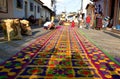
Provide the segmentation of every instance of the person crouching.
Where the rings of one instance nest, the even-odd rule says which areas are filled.
[[[44,29],[49,30],[50,29],[54,29],[55,28],[55,24],[52,22],[47,22],[43,25]]]

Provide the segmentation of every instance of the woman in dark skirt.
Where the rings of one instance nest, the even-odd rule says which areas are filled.
[[[102,28],[102,17],[100,13],[96,18],[96,29],[101,30]]]

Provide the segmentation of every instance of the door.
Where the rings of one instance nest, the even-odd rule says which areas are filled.
[[[34,18],[36,18],[36,6],[34,6],[35,10],[34,11]]]
[[[29,17],[28,16],[28,4],[26,0],[25,2],[24,8],[25,12],[24,10],[25,14],[25,18]]]

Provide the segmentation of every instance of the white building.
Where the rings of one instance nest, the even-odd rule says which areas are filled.
[[[41,0],[44,4],[46,6],[52,10],[52,11],[56,12],[56,0]]]
[[[43,17],[43,21],[47,20],[46,19],[47,17],[50,21],[51,20],[52,10],[47,7],[48,6],[43,6],[42,9],[42,13],[41,14]]]

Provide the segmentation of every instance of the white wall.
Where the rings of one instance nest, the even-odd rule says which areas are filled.
[[[45,21],[45,10],[46,9],[42,8],[41,16],[43,16],[43,20]]]
[[[41,0],[44,4],[46,6],[51,9],[51,0]]]
[[[50,19],[50,13],[47,9],[43,8],[43,13],[42,13],[44,20],[48,17],[50,21],[51,17]]]
[[[90,0],[83,0],[83,13],[85,13],[85,18],[86,16],[86,8],[87,4],[92,3]]]

